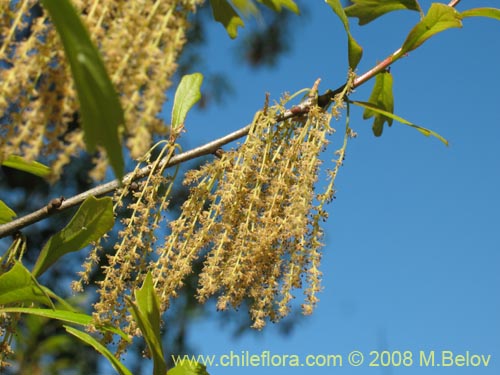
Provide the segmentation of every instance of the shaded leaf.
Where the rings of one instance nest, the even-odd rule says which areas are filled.
[[[206,366],[197,362],[188,360],[183,360],[167,372],[167,375],[210,375],[206,370]]]
[[[348,54],[349,66],[354,71],[358,64],[361,59],[363,51],[361,47],[352,36],[350,32],[349,22],[346,14],[340,0],[326,0],[326,3],[331,7],[334,12],[339,18],[343,24],[348,38]]]
[[[203,81],[203,75],[199,73],[192,74],[183,76],[176,91],[174,101],[172,113],[172,129],[176,129],[183,126],[188,112],[192,107],[201,97],[200,87]]]
[[[374,106],[390,113],[393,113],[394,107],[394,102],[392,88],[393,82],[392,75],[387,71],[382,71],[376,75],[373,89],[368,102],[373,104]],[[375,117],[372,127],[375,136],[380,136],[383,130],[383,126],[385,122],[391,127],[393,119],[376,112],[369,109],[365,109],[363,116],[364,119]]]
[[[425,42],[428,39],[434,35],[450,28],[458,28],[462,27],[460,14],[452,7],[441,3],[433,3],[430,8],[426,16],[411,30],[402,46],[398,56],[400,56],[415,49]]]
[[[13,218],[17,216],[16,213],[1,200],[0,201],[0,225],[3,224],[10,222]]]
[[[210,0],[210,4],[212,9],[213,15],[215,20],[220,23],[225,27],[226,31],[230,37],[234,39],[237,35],[238,31],[238,27],[243,27],[244,23],[242,19],[228,2],[227,0]]]
[[[472,9],[466,10],[460,13],[461,18],[474,17],[486,17],[498,20],[500,20],[500,9],[494,8],[476,8]]]
[[[161,320],[159,301],[154,288],[151,274],[149,271],[141,288],[135,291],[135,303],[128,298],[126,299],[131,308],[131,312],[141,331],[151,353],[152,353],[154,368],[153,375],[164,375],[166,371],[166,364],[162,349],[160,328]]]
[[[49,306],[53,305],[51,301],[33,276],[20,262],[16,262],[11,269],[0,276],[0,305],[4,305],[23,302],[40,303]]]
[[[437,138],[446,145],[448,146],[448,141],[437,133],[431,130],[412,123],[392,113],[388,112],[376,107],[372,103],[356,101],[350,101],[350,103],[354,104],[369,110],[373,111],[397,121],[405,125],[407,125],[416,129],[421,133],[426,136],[433,136]]]
[[[284,7],[297,14],[301,13],[300,12],[299,8],[293,0],[257,0],[261,3],[265,5],[274,11],[279,12],[281,12],[282,8],[283,7]]]
[[[56,320],[63,322],[80,325],[81,326],[87,326],[93,323],[93,318],[89,315],[72,311],[56,309],[25,308],[17,307],[8,307],[6,308],[0,308],[0,313],[17,313],[33,315]],[[129,342],[131,341],[128,335],[114,326],[105,324],[97,327],[99,330],[113,333],[118,335]]]
[[[421,11],[421,8],[416,0],[386,0],[382,1],[378,0],[352,0],[353,4],[345,8],[345,11],[348,17],[355,17],[359,19],[359,25],[363,25],[368,23],[387,13],[398,10],[405,10]]]
[[[66,56],[69,61],[79,100],[85,140],[89,152],[93,152],[98,144],[103,146],[107,154],[116,177],[120,179],[123,175],[124,164],[119,135],[119,127],[124,125],[124,114],[118,96],[106,71],[105,66],[99,53],[93,44],[86,29],[76,11],[68,0],[41,0],[43,5],[49,13],[63,44]]]
[[[22,171],[41,177],[44,177],[50,174],[51,171],[49,167],[43,164],[36,161],[28,161],[21,157],[16,155],[10,155],[7,159],[2,162],[2,165]]]
[[[110,197],[96,198],[90,195],[82,204],[69,223],[65,228],[51,237],[43,248],[38,258],[33,270],[33,274],[37,277],[42,274],[45,270],[62,256],[67,253],[77,251],[88,245],[89,243],[98,239],[112,228],[114,223],[112,200]]]
[[[131,371],[126,368],[107,348],[94,338],[90,335],[85,332],[76,329],[68,326],[64,326],[67,332],[71,334],[79,339],[83,342],[91,346],[108,360],[113,367],[118,373],[120,375],[133,375]]]

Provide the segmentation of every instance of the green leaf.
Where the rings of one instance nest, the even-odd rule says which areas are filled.
[[[118,373],[120,375],[133,375],[131,371],[126,368],[107,348],[94,338],[90,335],[85,332],[76,329],[68,326],[64,326],[67,332],[73,335],[79,339],[83,342],[91,346],[108,360],[113,367]]]
[[[297,14],[301,13],[300,12],[299,8],[293,0],[258,0],[258,1],[271,9],[276,12],[281,12],[282,8],[283,7],[284,7]]]
[[[494,8],[476,8],[472,9],[466,10],[460,13],[461,18],[474,17],[486,17],[498,20],[500,20],[500,9]]]
[[[398,54],[398,57],[415,49],[425,42],[428,39],[434,35],[450,28],[458,28],[462,27],[460,14],[452,7],[441,3],[433,3],[430,8],[426,16],[411,30],[401,48],[401,50]]]
[[[427,136],[433,136],[437,138],[446,145],[448,146],[448,141],[437,133],[431,130],[412,123],[392,113],[388,112],[376,107],[372,103],[356,101],[349,101],[351,103],[380,114],[386,117],[388,117],[401,123],[407,125],[416,129],[424,135]]]
[[[44,177],[50,174],[50,168],[43,164],[36,161],[28,161],[21,157],[16,155],[10,155],[7,159],[2,162],[2,165],[29,173],[40,177]]]
[[[201,97],[200,87],[203,81],[203,75],[199,73],[192,74],[183,76],[177,89],[175,94],[172,115],[172,129],[177,129],[183,126],[188,112],[192,107]]]
[[[390,113],[393,113],[394,107],[394,102],[392,88],[393,82],[392,75],[387,71],[382,71],[376,75],[375,83],[372,92],[368,101],[376,107],[384,110]],[[392,118],[380,114],[370,110],[366,109],[363,114],[364,119],[375,117],[372,129],[375,135],[376,136],[380,136],[383,130],[383,126],[386,121],[390,127],[392,124]]]
[[[93,152],[98,144],[105,149],[111,165],[117,178],[123,177],[124,164],[119,135],[119,127],[124,125],[124,114],[118,96],[106,71],[103,61],[98,51],[93,44],[86,29],[69,0],[42,0],[43,5],[49,13],[63,44],[66,56],[69,61],[79,100],[85,140],[88,151]]]
[[[209,375],[206,370],[206,366],[195,361],[183,360],[167,372],[167,375]]]
[[[238,27],[243,27],[244,23],[242,19],[228,2],[227,0],[210,0],[210,4],[212,8],[213,15],[215,20],[220,23],[224,26],[229,36],[233,39],[237,36],[238,31]]]
[[[258,9],[252,0],[231,0],[232,4],[244,15],[246,16],[251,15],[256,15],[260,14]]]
[[[346,7],[345,11],[348,17],[355,17],[359,19],[359,25],[364,25],[387,13],[398,10],[404,10],[404,9],[416,11],[422,11],[417,0],[382,0],[384,1],[377,0],[353,0],[353,5]]]
[[[43,248],[38,258],[33,270],[33,274],[37,277],[41,275],[45,270],[62,256],[67,253],[77,251],[88,245],[89,243],[98,239],[112,228],[114,223],[112,199],[110,197],[96,198],[90,195],[82,204],[68,225],[62,230],[50,238]]]
[[[1,200],[0,201],[0,225],[3,224],[10,222],[13,218],[17,216],[16,213]]]
[[[56,309],[58,310],[50,309],[31,308],[13,307],[8,307],[6,308],[0,308],[0,313],[17,313],[33,315],[56,320],[63,322],[80,325],[81,326],[87,326],[93,323],[93,318],[89,315],[72,311]],[[97,328],[102,331],[106,331],[118,335],[129,342],[131,341],[127,334],[115,327],[106,324],[98,327]]]
[[[362,48],[351,35],[350,30],[348,19],[340,1],[341,0],[326,0],[327,4],[328,4],[339,18],[343,24],[348,38],[348,54],[349,66],[354,71],[362,57]]]
[[[20,262],[16,262],[11,269],[0,276],[0,305],[4,305],[23,302],[40,303],[49,306],[53,305],[51,301],[33,276]]]
[[[151,353],[153,358],[154,368],[153,375],[164,375],[166,371],[166,364],[162,348],[160,327],[161,319],[159,301],[154,288],[152,277],[149,271],[141,288],[135,291],[135,303],[128,298],[127,301],[131,308],[130,310],[140,329]]]

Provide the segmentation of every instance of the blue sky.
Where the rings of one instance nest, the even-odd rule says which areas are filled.
[[[498,216],[500,212],[500,75],[499,22],[487,19],[465,19],[463,29],[450,30],[433,38],[392,67],[394,81],[395,113],[418,124],[435,130],[450,141],[449,147],[410,128],[396,123],[378,139],[372,135],[370,122],[363,121],[359,110],[351,113],[351,126],[359,135],[349,143],[345,164],[336,180],[337,198],[328,208],[330,218],[325,227],[326,231],[323,263],[324,287],[319,305],[312,316],[301,318],[290,336],[279,335],[279,328],[271,324],[261,332],[233,339],[231,329],[220,326],[217,320],[200,319],[191,332],[190,341],[200,354],[219,355],[247,352],[258,355],[267,349],[273,354],[301,355],[340,354],[343,358],[343,367],[209,367],[210,374],[304,374],[423,374],[499,374],[500,367],[500,245]],[[193,111],[188,116],[185,138],[190,146],[196,146],[247,124],[262,105],[266,91],[276,100],[286,91],[294,93],[321,78],[320,92],[340,85],[346,77],[346,39],[339,22],[324,1],[313,1],[307,18],[297,20],[292,49],[273,70],[255,70],[241,65],[232,49],[232,43],[219,24],[209,27],[209,43],[203,51],[211,70],[227,72],[236,93],[221,106],[210,106],[206,111]],[[399,47],[418,17],[416,12],[395,12],[361,28],[351,19],[353,34],[364,48],[364,56],[357,73],[362,73]],[[461,354],[491,355],[489,366],[476,367],[419,367],[419,351],[435,351],[437,359],[445,351]],[[375,357],[371,351],[411,351],[414,361],[413,366],[388,368],[367,366]],[[347,364],[347,355],[356,349],[365,355],[365,363],[357,368]],[[458,9],[476,7],[498,7],[498,1],[462,1]],[[356,90],[352,98],[367,101],[372,86],[370,82]],[[324,156],[331,160],[332,147]],[[336,126],[341,131],[344,124],[341,120]],[[426,11],[429,3],[421,1]]]

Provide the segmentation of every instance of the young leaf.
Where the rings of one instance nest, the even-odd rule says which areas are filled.
[[[374,86],[368,102],[373,104],[376,107],[384,110],[390,113],[393,113],[394,107],[394,102],[392,88],[393,81],[392,76],[389,71],[383,71],[376,75],[376,78]],[[364,119],[375,117],[372,129],[375,136],[380,136],[383,130],[383,126],[386,121],[390,127],[392,124],[392,118],[380,114],[369,109],[365,109],[363,116]]]
[[[210,0],[210,4],[212,8],[213,15],[215,20],[220,23],[224,26],[228,34],[232,39],[236,38],[238,31],[238,27],[244,27],[244,23],[242,19],[228,2],[227,0]]]
[[[359,25],[364,25],[389,12],[406,9],[420,12],[421,8],[416,0],[386,0],[382,1],[378,0],[353,0],[353,5],[346,7],[345,11],[348,17],[357,17],[359,20]]]
[[[294,1],[292,0],[258,0],[258,1],[271,9],[276,12],[281,12],[283,6],[287,8],[291,11],[297,14],[301,13],[300,12],[298,7]]]
[[[210,375],[206,370],[206,366],[197,362],[188,360],[183,360],[167,372],[167,375]]]
[[[1,200],[0,201],[0,225],[3,224],[10,222],[13,218],[17,216],[16,213]]]
[[[380,114],[386,117],[390,118],[399,122],[405,125],[407,125],[416,129],[424,135],[427,136],[433,136],[437,138],[446,145],[448,146],[448,141],[437,133],[431,130],[412,123],[392,113],[388,112],[376,107],[371,103],[367,102],[353,101],[349,101],[351,103]]]
[[[56,320],[63,322],[80,325],[85,327],[93,323],[93,318],[89,315],[72,311],[57,309],[26,308],[21,307],[4,307],[0,309],[0,313],[17,313],[33,315]],[[129,342],[131,341],[128,335],[119,329],[111,325],[103,325],[96,328],[102,331],[106,331],[118,335]]]
[[[32,275],[20,262],[16,262],[10,270],[0,276],[0,305],[4,305],[21,302],[40,303],[49,306],[53,305],[51,301]]]
[[[119,127],[124,125],[124,117],[122,108],[117,94],[106,71],[105,66],[98,51],[93,44],[86,29],[69,0],[42,0],[42,4],[49,13],[63,44],[66,56],[69,61],[79,100],[85,139],[88,151],[93,152],[98,144],[105,149],[111,165],[117,178],[123,177],[124,164],[119,136]]]
[[[117,371],[119,375],[133,375],[131,371],[126,368],[106,347],[90,335],[85,332],[76,329],[68,326],[64,326],[67,332],[71,334],[79,339],[83,342],[91,346],[108,360],[115,370]]]
[[[460,13],[460,14],[462,18],[473,17],[486,17],[498,20],[500,20],[500,9],[494,8],[476,8],[472,9],[466,10]]]
[[[348,19],[342,6],[340,0],[326,0],[327,3],[332,9],[340,19],[344,26],[348,39],[348,53],[349,67],[354,71],[362,57],[362,48],[351,35],[350,30]]]
[[[50,168],[43,164],[36,161],[28,161],[21,157],[16,155],[10,155],[7,159],[2,162],[2,165],[29,173],[40,177],[44,177],[50,174]]]
[[[127,301],[131,308],[130,310],[139,327],[148,346],[150,353],[152,353],[154,368],[153,375],[164,375],[166,371],[166,364],[162,349],[160,327],[161,319],[160,312],[159,301],[154,288],[151,273],[148,273],[141,288],[135,291],[135,303],[128,298]]]
[[[192,107],[201,97],[200,87],[203,81],[203,75],[199,73],[192,74],[183,76],[177,89],[175,94],[172,115],[172,129],[174,130],[183,126],[188,112]]]
[[[88,245],[89,243],[98,239],[113,227],[114,223],[112,201],[111,197],[97,198],[90,195],[82,204],[68,225],[62,230],[50,238],[43,248],[32,271],[36,278],[42,274],[45,270],[62,256],[67,253],[77,251]]]
[[[434,35],[450,28],[461,28],[462,26],[460,14],[452,7],[441,3],[433,3],[430,8],[426,16],[411,30],[401,48],[399,55],[400,56],[415,49],[425,42],[428,39]]]

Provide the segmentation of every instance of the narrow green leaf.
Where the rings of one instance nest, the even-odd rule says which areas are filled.
[[[131,308],[131,312],[139,327],[147,344],[149,349],[152,354],[154,367],[153,375],[164,375],[166,371],[166,364],[162,348],[160,326],[161,320],[159,300],[155,292],[151,273],[149,271],[141,288],[135,291],[135,303],[128,298],[127,301]]]
[[[49,13],[64,46],[66,56],[70,64],[80,104],[85,141],[89,151],[93,152],[98,144],[103,146],[116,176],[119,180],[123,176],[124,164],[119,136],[119,127],[124,125],[124,114],[118,96],[106,71],[103,61],[98,51],[93,44],[86,29],[69,0],[42,0],[42,4]]]
[[[85,332],[76,329],[68,326],[64,326],[67,332],[71,334],[79,339],[83,342],[91,346],[108,360],[113,367],[118,373],[120,375],[133,375],[131,371],[126,368],[107,348],[94,338],[90,335]]]
[[[1,200],[0,201],[0,225],[3,224],[10,222],[13,218],[17,216],[16,213]]]
[[[197,362],[187,360],[183,360],[167,372],[167,375],[209,375],[206,369],[206,366]]]
[[[39,303],[49,306],[53,305],[51,301],[32,275],[20,262],[16,262],[11,269],[0,276],[0,305],[6,305],[14,303],[26,302]]]
[[[416,129],[421,133],[426,136],[433,136],[437,138],[446,145],[448,146],[448,141],[437,133],[431,130],[412,123],[394,114],[378,108],[371,103],[367,102],[353,101],[349,101],[351,103],[380,114],[386,117],[388,117],[401,123],[407,125]]]
[[[16,155],[10,155],[7,159],[2,162],[2,165],[29,173],[40,177],[44,177],[50,174],[50,168],[43,164],[36,161],[28,161],[21,157]]]
[[[361,47],[352,36],[350,32],[350,28],[348,19],[340,0],[326,0],[326,2],[332,9],[342,22],[348,38],[348,55],[349,65],[352,70],[355,70],[361,59],[363,51]]]
[[[62,256],[67,253],[77,251],[88,245],[89,243],[98,239],[112,228],[114,222],[112,200],[110,197],[96,198],[90,195],[82,204],[68,225],[62,230],[50,238],[43,248],[38,258],[33,270],[33,274],[37,277],[41,275],[45,270]]]
[[[238,27],[244,27],[244,23],[242,19],[228,2],[227,0],[210,0],[210,4],[212,8],[213,15],[215,20],[220,23],[224,26],[228,34],[232,39],[236,38],[238,31]]]
[[[82,326],[87,326],[93,323],[93,318],[89,315],[72,311],[56,309],[58,310],[50,309],[31,308],[11,307],[0,308],[0,313],[17,313],[33,315],[56,320],[63,322],[74,324]],[[131,341],[128,335],[119,329],[110,325],[103,325],[98,327],[99,330],[106,331],[118,335],[129,342]]]
[[[420,46],[428,39],[438,33],[451,28],[461,28],[462,24],[460,15],[453,7],[440,3],[433,3],[430,8],[426,16],[411,30],[401,48],[399,55],[400,56],[413,50]]]
[[[473,17],[486,17],[491,18],[496,20],[500,20],[500,9],[494,8],[476,8],[472,9],[466,10],[460,13],[460,14],[462,18]]]
[[[284,7],[288,9],[296,14],[299,14],[300,12],[299,8],[296,3],[292,0],[258,0],[258,1],[271,9],[276,12],[281,12],[283,6]]]
[[[394,101],[392,89],[393,83],[392,75],[388,71],[384,71],[377,74],[376,77],[374,86],[368,102],[372,103],[376,107],[382,109],[390,113],[393,113],[394,107]],[[379,113],[366,109],[363,114],[364,120],[375,116],[372,128],[375,136],[380,136],[383,131],[383,126],[386,121],[390,127],[392,124],[392,118],[382,115]]]
[[[183,126],[188,112],[192,107],[201,97],[200,87],[203,81],[203,75],[200,73],[194,73],[192,74],[183,76],[177,89],[175,94],[172,115],[172,129],[176,129]]]
[[[346,7],[345,11],[348,17],[355,17],[359,19],[359,25],[363,25],[368,23],[387,13],[398,10],[405,10],[422,11],[417,0],[386,0],[382,1],[378,0],[352,0],[353,5]]]

